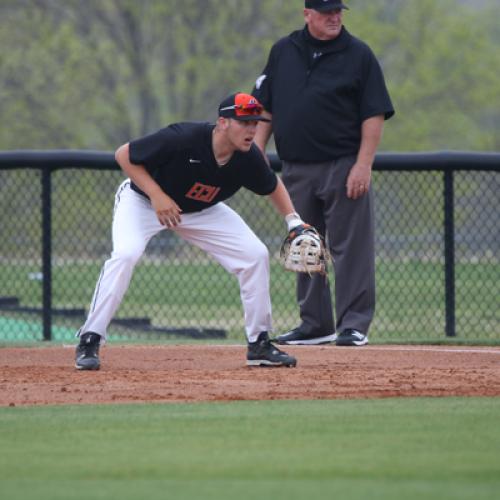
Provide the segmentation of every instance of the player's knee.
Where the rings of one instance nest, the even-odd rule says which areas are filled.
[[[254,244],[249,246],[247,254],[249,262],[253,265],[266,264],[269,260],[269,252],[266,246],[259,240],[258,240],[254,242]]]
[[[112,256],[113,259],[119,261],[125,265],[131,266],[135,266],[138,261],[142,255],[144,250],[142,247],[138,246],[137,247],[131,246],[127,246],[129,247],[114,250]]]

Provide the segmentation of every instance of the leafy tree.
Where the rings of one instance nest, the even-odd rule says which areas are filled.
[[[1,41],[10,49],[3,66],[11,76],[10,84],[0,98],[1,104],[9,104],[9,115],[23,116],[21,122],[0,133],[1,144],[11,147],[34,148],[47,144],[51,147],[87,147],[110,148],[134,136],[142,135],[170,121],[214,118],[214,106],[227,93],[249,85],[255,78],[263,62],[261,54],[264,33],[275,33],[288,14],[296,16],[287,2],[262,0],[240,3],[229,0],[207,0],[201,5],[197,0],[186,0],[180,5],[160,0],[85,0],[39,0],[35,2],[22,2],[1,12],[11,26],[19,26],[12,41],[9,29]],[[46,124],[43,131],[33,131],[31,117]]]
[[[397,112],[396,117],[388,123],[383,145],[383,149],[413,151],[450,149],[467,150],[491,150],[497,148],[500,135],[498,131],[499,109],[493,104],[500,102],[500,91],[496,75],[500,60],[498,29],[492,19],[497,19],[500,12],[499,5],[492,2],[480,9],[472,9],[468,2],[464,3],[453,0],[421,0],[417,2],[388,0],[368,3],[361,8],[361,13],[352,16],[354,29],[373,47],[384,67],[387,80]],[[350,23],[349,14],[345,22]]]
[[[113,149],[126,140],[152,131],[171,121],[215,119],[215,104],[226,94],[239,89],[248,91],[264,65],[269,48],[277,39],[302,26],[301,2],[285,0],[253,0],[247,3],[228,0],[185,0],[181,3],[155,0],[1,0],[0,15],[2,19],[0,65],[0,104],[3,119],[0,125],[0,149],[67,148]],[[500,62],[498,17],[500,10],[497,0],[470,3],[459,0],[381,0],[353,2],[344,19],[349,30],[369,43],[382,63],[397,112],[396,117],[388,123],[382,146],[384,150],[499,149],[500,133],[499,89],[495,74]]]

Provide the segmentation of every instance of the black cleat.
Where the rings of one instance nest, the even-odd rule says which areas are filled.
[[[285,353],[276,348],[271,342],[267,333],[268,332],[262,332],[259,336],[256,342],[248,344],[247,359],[247,366],[280,366],[295,367],[297,363],[296,358]]]
[[[347,329],[340,333],[337,338],[336,343],[337,346],[362,346],[368,344],[368,336],[354,329]]]
[[[75,365],[76,369],[81,370],[99,370],[100,366],[100,361],[98,356],[101,337],[100,335],[92,332],[88,332],[80,336],[80,340],[79,344],[76,348],[75,359],[76,360]]]
[[[338,336],[334,333],[329,334],[319,330],[311,330],[305,329],[301,326],[300,326],[278,336],[276,340],[279,344],[296,345],[314,345],[327,344],[335,341]]]

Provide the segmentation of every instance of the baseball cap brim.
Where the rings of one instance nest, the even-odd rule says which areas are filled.
[[[271,120],[260,115],[255,115],[251,116],[236,116],[228,117],[234,120],[241,121],[254,121],[271,122]]]
[[[325,12],[334,10],[338,9],[349,10],[349,9],[345,4],[341,3],[336,3],[338,4],[329,4],[322,6],[314,7],[311,9],[321,12]]]
[[[319,12],[326,12],[338,9],[347,10],[349,10],[350,9],[346,6],[326,6],[322,7],[315,8],[312,10],[315,10]]]

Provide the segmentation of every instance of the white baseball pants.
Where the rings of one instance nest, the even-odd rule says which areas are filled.
[[[269,286],[269,255],[266,247],[236,212],[223,203],[219,203],[200,212],[186,214],[182,214],[180,224],[172,230],[185,240],[195,245],[214,257],[225,269],[236,276],[239,282],[241,300],[243,305],[246,335],[249,342],[255,342],[260,332],[272,330],[272,316]],[[102,335],[101,343],[105,343],[108,326],[118,308],[129,285],[135,266],[143,254],[150,239],[162,230],[168,230],[158,220],[149,200],[132,190],[128,179],[119,186],[116,194],[112,229],[113,249],[111,256],[104,264],[95,289],[87,320],[76,335],[90,331]]]

